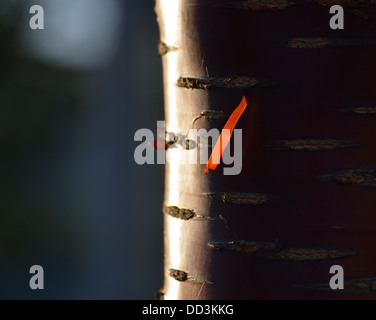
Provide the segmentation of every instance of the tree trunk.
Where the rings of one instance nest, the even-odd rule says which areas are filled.
[[[242,172],[238,175],[223,175],[223,163],[205,175],[205,164],[180,164],[179,158],[198,146],[168,148],[166,152],[170,160],[166,165],[164,216],[165,230],[165,278],[163,292],[165,299],[371,299],[376,297],[376,169],[376,106],[376,78],[375,65],[376,13],[373,1],[318,0],[304,1],[268,0],[230,1],[206,0],[157,0],[156,10],[160,31],[160,52],[162,56],[164,79],[165,113],[167,140],[175,136],[183,137],[194,121],[195,129],[223,128],[229,116],[245,95],[248,105],[235,127],[242,130]],[[329,26],[331,4],[345,4],[345,30],[332,30]],[[332,290],[329,285],[330,267],[338,264],[344,268],[344,290]]]

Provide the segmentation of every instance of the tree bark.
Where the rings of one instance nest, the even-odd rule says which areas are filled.
[[[182,147],[168,148],[166,152],[170,160],[166,165],[164,214],[165,232],[165,278],[163,292],[165,299],[372,299],[376,296],[376,169],[376,89],[375,59],[376,55],[376,10],[372,1],[316,0],[309,1],[261,0],[240,1],[196,0],[157,0],[156,10],[160,31],[160,52],[162,56],[167,140],[174,136],[183,137],[195,118],[195,128],[223,128],[227,118],[220,116],[198,116],[214,110],[214,115],[231,114],[244,95],[249,104],[235,127],[242,130],[243,169],[239,175],[223,175],[223,163],[205,175],[205,164],[179,164],[179,158],[193,150]],[[329,26],[331,4],[345,5],[345,30],[332,30]],[[344,268],[344,290],[330,290],[330,267],[338,264]]]

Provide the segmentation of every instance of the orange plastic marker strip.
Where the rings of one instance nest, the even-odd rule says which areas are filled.
[[[244,95],[242,100],[238,106],[233,112],[226,123],[216,144],[209,159],[205,169],[205,173],[207,174],[209,170],[215,170],[223,153],[227,146],[230,141],[235,125],[247,106],[247,101]]]

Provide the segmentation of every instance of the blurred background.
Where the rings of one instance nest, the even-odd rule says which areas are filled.
[[[140,143],[133,140],[135,131],[141,128],[148,128],[156,132],[156,122],[163,119],[163,101],[161,63],[157,48],[158,31],[153,0],[0,0],[0,6],[0,223],[0,299],[153,299],[156,291],[162,286],[163,267],[162,212],[164,169],[162,165],[137,165],[134,160],[134,149]],[[44,268],[44,290],[31,290],[29,286],[29,268],[36,263]],[[32,16],[29,12],[31,5],[40,5],[44,8],[45,30],[30,30],[29,21]]]

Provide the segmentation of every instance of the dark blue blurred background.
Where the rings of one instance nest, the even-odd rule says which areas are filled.
[[[163,101],[161,64],[157,49],[158,30],[152,0],[1,0],[0,5],[0,206],[0,299],[153,299],[153,294],[162,286],[163,252],[162,233],[163,165],[135,165],[133,153],[138,143],[133,141],[134,132],[142,127],[155,130],[156,120],[163,120]],[[29,268],[36,264],[43,266],[45,273],[45,289],[33,291],[29,287]],[[35,4],[42,5],[45,13],[45,30],[31,30],[29,26],[30,7]]]

